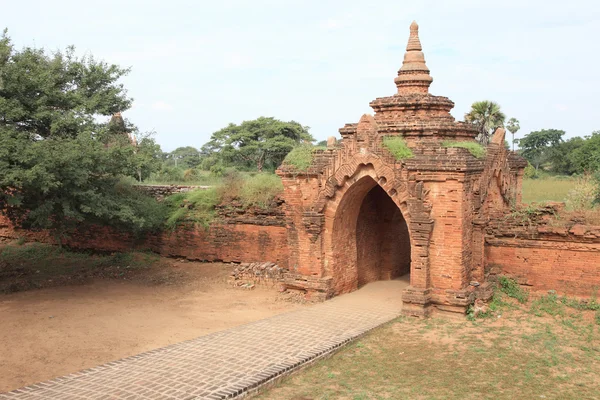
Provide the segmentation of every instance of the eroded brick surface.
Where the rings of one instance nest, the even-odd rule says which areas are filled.
[[[401,281],[374,282],[356,292],[322,303],[267,319],[151,351],[59,378],[0,395],[1,400],[46,399],[50,400],[151,399],[225,399],[240,396],[266,382],[334,350],[340,346],[381,324],[391,320],[401,314],[401,291],[408,284]]]

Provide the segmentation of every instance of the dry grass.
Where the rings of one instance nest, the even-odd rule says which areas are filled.
[[[349,346],[334,356],[284,380],[280,385],[258,396],[259,399],[480,399],[592,399],[597,398],[600,385],[600,316],[594,311],[580,310],[560,304],[542,307],[534,301],[538,306],[533,309],[513,303],[484,320],[456,322],[433,318],[426,320],[402,318],[375,331],[360,341]],[[562,312],[550,314],[554,307],[562,307]]]
[[[562,202],[566,201],[569,192],[575,188],[576,184],[576,179],[568,177],[548,177],[550,178],[532,179],[524,179],[522,193],[523,194],[522,201],[525,203],[530,203],[535,202],[540,203],[548,201],[553,201]]]

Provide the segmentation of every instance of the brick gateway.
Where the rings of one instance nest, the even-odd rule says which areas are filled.
[[[525,161],[504,148],[504,131],[500,129],[494,134],[485,158],[478,159],[462,148],[448,147],[448,142],[474,142],[478,131],[472,125],[455,121],[449,112],[455,104],[447,98],[430,94],[429,87],[432,82],[418,35],[418,25],[413,21],[403,64],[394,81],[398,91],[393,96],[378,98],[370,103],[375,115],[363,115],[358,123],[344,125],[340,130],[342,138],[340,144],[330,139],[327,150],[316,153],[309,169],[303,172],[285,163],[277,172],[284,182],[285,216],[288,222],[289,267],[288,284],[293,287],[305,285],[306,290],[320,291],[326,297],[349,292],[368,282],[410,274],[410,286],[403,291],[404,312],[413,315],[427,315],[434,307],[445,311],[464,312],[475,296],[485,296],[489,293],[484,274],[484,227],[492,215],[502,214],[518,201]],[[414,156],[397,161],[383,145],[383,138],[402,136]]]

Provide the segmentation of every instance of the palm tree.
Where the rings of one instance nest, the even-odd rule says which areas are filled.
[[[477,139],[482,145],[487,146],[491,135],[496,128],[503,126],[506,118],[505,114],[500,109],[500,105],[492,101],[485,100],[483,101],[478,101],[473,103],[470,111],[465,116],[465,121],[473,123],[477,128],[479,132]]]
[[[515,134],[520,128],[520,122],[515,117],[511,118],[507,121],[507,129],[511,132],[512,136],[512,149],[514,152],[515,138]]]

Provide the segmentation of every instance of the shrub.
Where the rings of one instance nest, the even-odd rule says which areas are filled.
[[[110,196],[111,203],[106,206],[114,208],[112,210],[118,210],[118,214],[108,218],[99,217],[97,220],[91,219],[88,222],[96,223],[101,225],[105,224],[116,228],[122,230],[130,232],[137,236],[150,232],[156,232],[160,230],[168,213],[168,209],[165,205],[154,198],[136,188],[126,180],[118,182]]]
[[[383,138],[383,146],[393,155],[396,160],[401,160],[414,157],[412,151],[407,145],[405,141],[402,137],[396,136],[388,136]]]
[[[304,144],[294,148],[288,153],[284,159],[283,163],[288,164],[294,166],[297,170],[302,171],[306,171],[310,166],[312,162],[313,158],[314,147],[309,144]]]
[[[246,180],[240,191],[240,199],[245,206],[256,205],[264,207],[273,201],[283,190],[283,185],[280,178],[276,174],[262,173],[254,176]]]
[[[186,182],[194,181],[198,179],[200,176],[200,174],[198,170],[191,168],[190,169],[186,169],[183,173],[183,180]]]
[[[575,186],[567,195],[566,204],[569,209],[577,211],[584,211],[593,209],[598,198],[599,194],[598,182],[590,175],[586,174],[576,180]]]
[[[215,212],[215,207],[220,201],[220,197],[216,188],[209,188],[207,189],[200,189],[185,193],[180,193],[170,196],[165,199],[165,204],[169,207],[170,211],[166,223],[167,228],[174,229],[180,224],[185,221],[196,223],[206,228],[208,227],[214,218]]]
[[[480,144],[476,142],[464,141],[460,142],[456,141],[444,141],[442,144],[443,147],[452,148],[463,148],[467,150],[475,157],[479,159],[485,157],[486,151],[484,147]]]
[[[222,182],[217,191],[219,198],[221,202],[230,202],[239,198],[241,188],[244,186],[246,178],[238,171],[234,169],[224,170],[222,177]]]
[[[151,174],[147,181],[147,182],[158,183],[163,183],[180,182],[184,180],[184,171],[181,169],[173,167],[163,166],[159,171]]]
[[[538,172],[532,164],[528,162],[528,165],[525,167],[524,172],[524,178],[529,179],[537,179],[539,175],[538,176]]]

